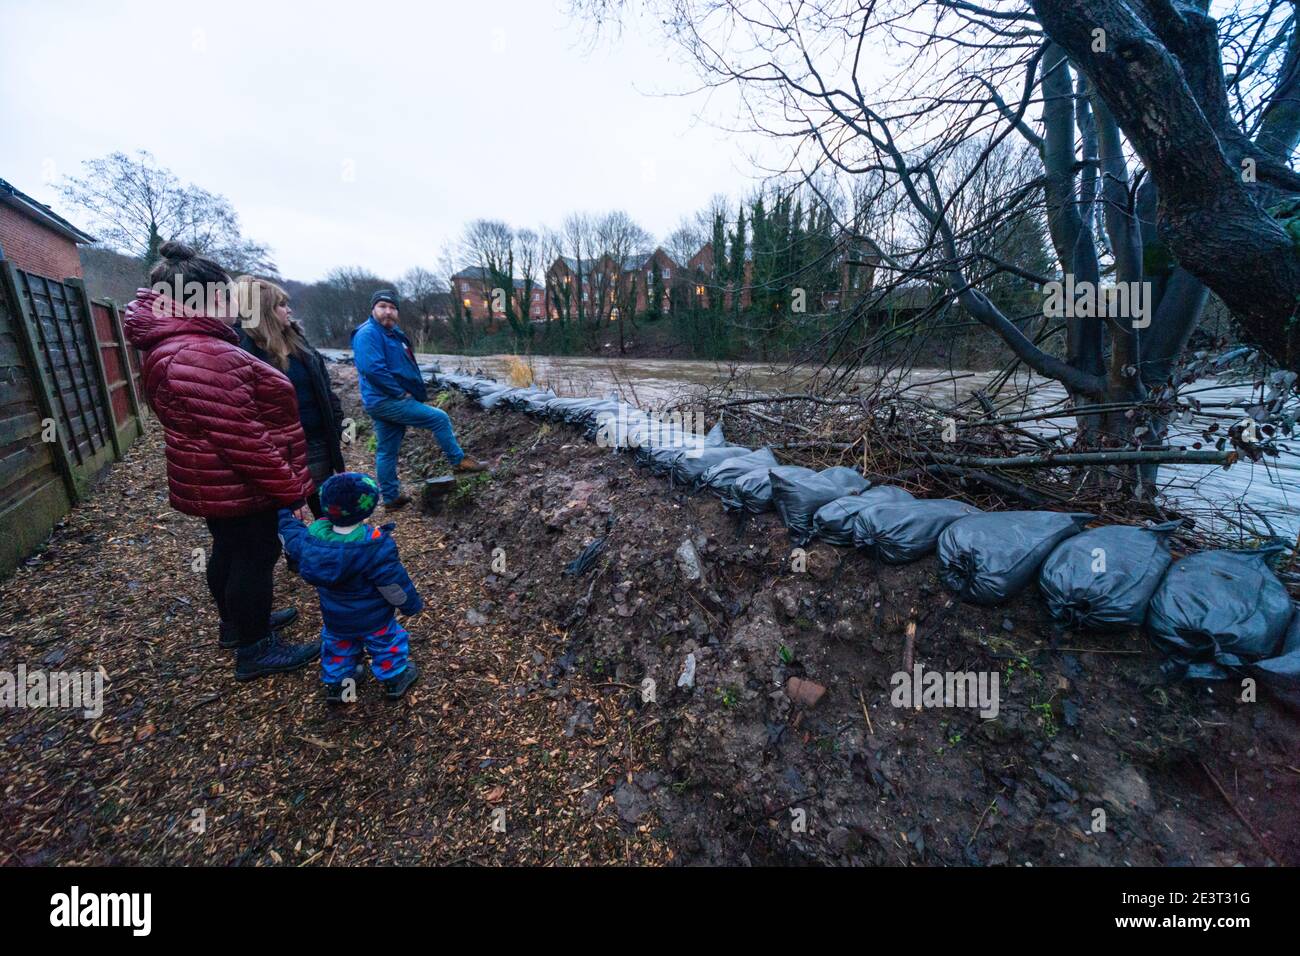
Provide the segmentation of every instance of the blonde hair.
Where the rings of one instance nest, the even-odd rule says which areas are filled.
[[[309,350],[308,342],[294,324],[282,325],[274,314],[274,309],[289,302],[289,297],[283,288],[266,280],[244,274],[237,279],[240,310],[244,330],[252,341],[267,354],[268,360],[283,371],[288,369],[291,355],[305,356]]]

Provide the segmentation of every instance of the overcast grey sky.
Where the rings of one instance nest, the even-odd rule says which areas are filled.
[[[660,239],[717,191],[737,196],[753,185],[755,140],[721,131],[733,117],[725,95],[661,96],[694,87],[694,74],[670,50],[653,24],[635,23],[591,48],[561,0],[288,2],[161,3],[3,0],[0,64],[0,176],[58,209],[54,182],[89,158],[146,148],[179,177],[228,196],[242,217],[245,234],[270,245],[283,275],[309,281],[340,265],[361,265],[391,277],[417,265],[433,266],[440,247],[474,217],[502,218],[517,227],[555,225],[570,211],[623,208]]]

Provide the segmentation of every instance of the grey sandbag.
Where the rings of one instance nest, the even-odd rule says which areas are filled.
[[[590,398],[569,406],[565,410],[563,418],[567,423],[581,426],[585,426],[594,421],[599,413],[603,411],[617,411],[618,402],[616,398]]]
[[[702,477],[702,484],[715,494],[724,497],[730,494],[731,487],[738,478],[747,473],[761,467],[772,468],[779,464],[770,448],[764,447],[749,454],[725,460],[709,468]]]
[[[1042,511],[1011,511],[973,514],[955,521],[940,534],[937,544],[941,578],[961,599],[984,605],[1001,603],[1020,591],[1030,582],[1044,560],[1060,542],[1079,533],[1093,515]]]
[[[785,465],[774,468],[760,467],[737,478],[733,483],[729,494],[723,496],[722,503],[727,510],[741,511],[747,514],[757,514],[770,510],[772,506],[771,476],[775,473],[791,480],[800,477],[816,475],[815,470],[800,466]]]
[[[537,386],[531,386],[508,394],[502,397],[499,403],[500,405],[532,414],[536,413],[544,405],[555,397],[555,393],[549,388],[544,388]]]
[[[641,438],[650,422],[650,415],[638,408],[626,403],[619,403],[615,409],[599,411],[588,430],[588,439],[596,442],[598,446],[619,449],[640,447]]]
[[[829,502],[818,509],[813,518],[813,535],[830,544],[840,546],[852,546],[854,542],[853,528],[855,519],[865,509],[893,502],[914,501],[913,495],[900,488],[889,485],[879,485],[867,489],[860,494],[841,497]]]
[[[480,393],[477,401],[480,406],[485,409],[494,409],[506,396],[521,390],[509,385],[502,385],[501,387],[487,392]]]
[[[835,466],[810,475],[786,475],[773,470],[771,477],[771,493],[773,505],[796,545],[806,544],[812,538],[814,514],[824,505],[838,498],[858,494],[867,489],[871,484],[851,467]]]
[[[1172,561],[1166,538],[1182,522],[1171,522],[1157,527],[1107,526],[1085,531],[1060,543],[1043,563],[1039,576],[1039,585],[1053,619],[1077,627],[1105,630],[1119,630],[1142,626],[1150,600]]]
[[[1277,697],[1292,708],[1300,710],[1300,606],[1296,606],[1276,656],[1245,665],[1246,672],[1264,684]]]
[[[584,401],[584,399],[569,397],[557,397],[546,402],[541,409],[542,415],[552,421],[561,421],[568,408],[576,403]]]
[[[1289,595],[1267,564],[1267,557],[1280,549],[1279,545],[1260,549],[1208,551],[1192,554],[1172,564],[1150,602],[1146,623],[1153,641],[1169,658],[1169,669],[1176,675],[1218,680],[1229,675],[1227,669],[1274,656],[1294,612]]]
[[[979,508],[953,499],[926,499],[921,500],[889,502],[864,510],[855,516],[851,530],[854,545],[876,559],[889,564],[903,564],[918,560],[935,550],[940,535],[952,523],[967,516],[982,513]]]
[[[636,458],[639,463],[647,466],[652,474],[665,475],[670,472],[677,457],[685,451],[703,448],[721,447],[727,444],[719,421],[702,439],[697,433],[672,425],[653,430],[637,449]]]
[[[754,449],[738,446],[719,446],[689,449],[682,452],[673,459],[670,474],[674,483],[683,485],[692,490],[698,488],[703,479],[704,474],[713,466],[733,458],[751,455]]]

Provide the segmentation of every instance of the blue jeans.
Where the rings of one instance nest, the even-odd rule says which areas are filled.
[[[449,417],[445,412],[407,397],[402,399],[384,399],[366,409],[374,423],[376,438],[376,469],[382,497],[386,502],[400,495],[400,484],[397,472],[397,460],[407,425],[430,429],[453,468],[465,456],[455,437]]]

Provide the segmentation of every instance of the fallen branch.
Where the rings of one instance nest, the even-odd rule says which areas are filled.
[[[1176,449],[1140,450],[1070,453],[1055,455],[1020,455],[1007,458],[951,456],[927,452],[920,453],[925,457],[943,463],[976,468],[1043,468],[1094,465],[1150,464],[1163,463],[1212,464],[1230,465],[1238,459],[1235,451]]]

